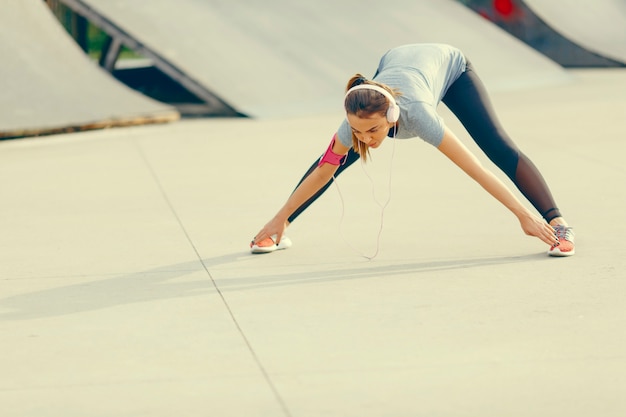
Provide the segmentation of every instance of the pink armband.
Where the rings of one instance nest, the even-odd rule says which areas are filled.
[[[341,161],[344,156],[343,155],[339,155],[333,152],[332,149],[335,142],[336,134],[332,139],[330,144],[328,148],[324,154],[320,159],[318,166],[319,167],[326,163],[337,166],[341,164]]]

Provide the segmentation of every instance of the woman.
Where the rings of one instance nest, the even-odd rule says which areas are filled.
[[[265,253],[291,246],[290,240],[283,235],[287,226],[330,186],[331,179],[360,158],[366,160],[370,150],[378,148],[388,135],[400,139],[419,137],[437,148],[517,217],[525,234],[537,237],[549,246],[548,254],[554,256],[570,256],[574,254],[574,234],[557,207],[550,191],[538,169],[517,147],[499,124],[485,89],[476,73],[461,51],[448,45],[438,44],[413,44],[391,49],[382,58],[373,80],[367,80],[358,73],[349,81],[345,98],[346,119],[339,128],[325,154],[312,165],[282,208],[257,234],[251,244],[252,253]],[[492,173],[483,167],[477,159],[444,124],[436,109],[441,100],[454,113],[480,148],[512,181],[543,217],[542,219],[523,206],[510,190]]]

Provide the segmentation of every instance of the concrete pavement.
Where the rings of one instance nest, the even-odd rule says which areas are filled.
[[[0,142],[0,370],[0,407],[3,417],[92,416],[348,416],[617,417],[626,412],[626,372],[624,216],[626,73],[622,70],[571,71],[573,82],[548,87],[495,93],[493,99],[505,126],[546,177],[560,205],[577,232],[577,255],[567,259],[547,258],[543,243],[522,234],[514,217],[430,147],[418,139],[385,144],[366,167],[373,185],[358,164],[339,179],[345,212],[339,236],[342,202],[334,188],[288,230],[295,247],[268,255],[249,255],[247,242],[283,202],[302,173],[327,144],[342,117],[341,113],[302,118],[257,120],[201,120]],[[379,255],[370,262],[357,253],[375,251],[380,212],[372,197],[372,187],[381,202],[387,198],[390,164],[392,193],[385,215]],[[449,125],[475,150],[457,122],[442,108]]]

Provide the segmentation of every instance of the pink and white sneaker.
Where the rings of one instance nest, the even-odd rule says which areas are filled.
[[[554,230],[559,242],[551,247],[548,252],[549,256],[561,257],[565,257],[575,255],[574,233],[573,228],[568,226],[561,225],[553,226]]]
[[[278,237],[275,235],[259,242],[255,242],[254,240],[250,243],[251,253],[256,254],[267,253],[279,250],[290,248],[292,244],[291,240],[287,236],[283,235],[281,240],[279,244],[276,244],[275,239]]]

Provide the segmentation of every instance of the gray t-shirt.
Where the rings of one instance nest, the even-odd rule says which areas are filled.
[[[436,112],[436,108],[449,88],[466,69],[466,59],[461,51],[451,46],[442,44],[411,44],[389,50],[381,59],[374,80],[400,92],[401,96],[395,97],[400,110],[400,116],[398,128],[395,138],[404,139],[418,137],[435,146],[439,146],[443,138],[444,126],[443,120]],[[338,130],[337,135],[341,143],[348,147],[352,147],[352,135],[350,126],[345,119]]]

